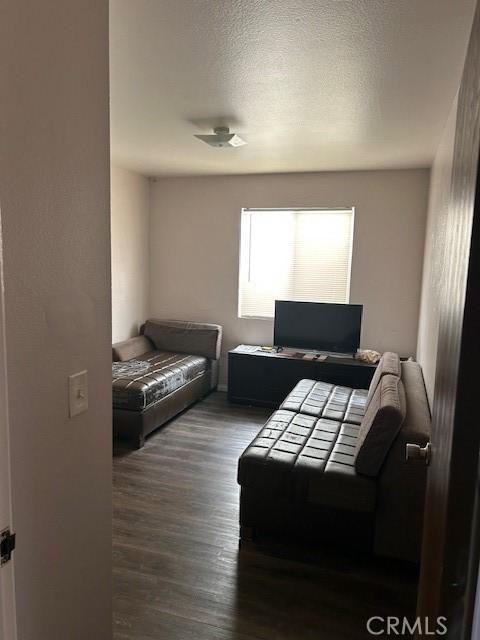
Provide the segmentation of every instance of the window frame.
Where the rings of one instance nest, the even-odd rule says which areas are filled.
[[[347,285],[347,294],[345,304],[349,304],[351,299],[351,279],[353,258],[354,246],[356,210],[354,206],[320,207],[295,207],[242,207],[240,211],[238,229],[239,234],[238,249],[238,276],[237,299],[237,318],[243,320],[259,320],[272,322],[275,315],[269,316],[241,315],[241,288],[242,284],[241,280],[242,276],[241,262],[242,258],[242,217],[245,212],[319,212],[351,212],[352,218],[350,244],[351,248],[348,262]]]

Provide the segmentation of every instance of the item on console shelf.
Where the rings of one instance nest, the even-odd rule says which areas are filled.
[[[380,361],[381,355],[378,351],[366,349],[367,350],[358,349],[355,358],[361,361],[371,364],[375,364]]]
[[[324,354],[318,354],[313,352],[309,352],[307,353],[306,353],[302,356],[304,360],[317,361],[324,361],[326,360],[328,356]]]

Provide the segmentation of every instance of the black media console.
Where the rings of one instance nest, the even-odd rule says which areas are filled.
[[[327,356],[325,360],[313,359],[314,354],[307,354],[290,349],[277,353],[262,351],[260,347],[241,345],[228,352],[228,398],[230,402],[272,407],[277,407],[300,379],[307,378],[328,382],[338,385],[367,389],[373,376],[376,366],[348,357]]]

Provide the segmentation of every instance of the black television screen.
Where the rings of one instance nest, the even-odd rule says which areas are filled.
[[[353,354],[359,349],[363,305],[339,304],[286,301],[275,301],[274,346],[287,347],[292,347],[322,351]]]

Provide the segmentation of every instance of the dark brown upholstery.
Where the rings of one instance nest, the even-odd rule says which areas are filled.
[[[164,321],[148,320],[142,328],[141,335],[113,346],[112,382],[113,392],[113,416],[114,436],[130,438],[136,446],[142,446],[146,435],[216,387],[218,382],[218,358],[220,354],[222,328],[218,325],[178,321]]]
[[[362,426],[344,421],[354,390],[341,389],[342,400],[334,410],[341,419],[334,420],[323,417],[336,388],[330,385],[309,380],[300,382],[241,456],[238,469],[238,480],[241,486],[240,524],[243,530],[257,535],[265,531],[271,534],[306,535],[312,539],[321,540],[327,534],[328,539],[343,541],[353,534],[355,543],[378,554],[414,561],[419,560],[425,486],[425,465],[405,461],[406,441],[424,446],[430,435],[430,415],[420,366],[413,362],[401,363],[400,376],[393,375],[396,354],[389,354],[386,364],[376,381],[371,402],[367,404]],[[359,437],[364,441],[374,425],[374,437],[370,445],[375,473],[372,477],[358,472],[356,467]],[[366,402],[367,390],[358,396]],[[381,457],[376,445],[379,441],[382,451]],[[394,424],[387,424],[390,417]]]
[[[267,487],[273,492],[291,495],[297,499],[312,501],[322,505],[339,507],[356,511],[373,511],[375,507],[375,482],[356,473],[354,466],[354,453],[359,427],[356,425],[280,410],[274,413],[259,434],[240,457],[238,472],[238,481],[242,486],[255,487],[263,490]]]
[[[405,416],[406,403],[403,383],[399,377],[392,375],[383,375],[367,407],[365,415],[361,423],[355,452],[356,456],[355,465],[357,472],[368,476],[377,476],[395,438],[400,429]]]
[[[377,388],[379,383],[384,375],[392,375],[398,377],[401,375],[401,366],[398,354],[391,352],[385,352],[378,363],[373,377],[369,387],[367,399],[367,404],[370,402]]]
[[[114,363],[112,367],[113,407],[137,411],[145,409],[149,405],[161,399],[207,371],[209,364],[207,359],[203,357],[168,352],[152,351],[126,362]]]
[[[406,460],[405,449],[407,443],[417,444],[423,447],[430,440],[431,430],[431,419],[421,367],[417,362],[401,362],[401,378],[405,389],[406,407],[405,419],[399,432],[389,451],[377,480],[377,510],[375,536],[375,549],[378,554],[418,561],[420,554],[427,469],[424,461]]]
[[[153,320],[147,320],[143,328],[144,335],[151,340],[157,350],[197,355],[216,360],[220,359],[220,353],[222,334],[222,329],[220,325],[171,320]]]
[[[304,379],[300,381],[288,395],[280,406],[280,408],[297,412],[308,415],[358,424],[360,424],[364,415],[367,397],[367,391],[347,388],[327,383]]]
[[[112,348],[112,358],[113,362],[119,362],[127,361],[134,358],[137,358],[148,352],[152,351],[154,348],[153,344],[149,339],[142,335],[115,344]]]
[[[113,413],[114,435],[118,437],[128,439],[137,447],[143,446],[146,436],[192,404],[206,395],[212,390],[209,372],[208,371],[190,382],[174,391],[167,396],[152,404],[142,411],[134,411],[114,408]]]
[[[373,551],[375,511],[351,511],[321,504],[311,501],[298,500],[287,494],[279,494],[274,496],[265,488],[242,486],[240,492],[240,518],[242,539],[248,540],[267,537],[289,543],[293,540],[303,543],[307,540],[315,546],[325,543],[344,547],[347,551],[356,550],[364,553]]]

